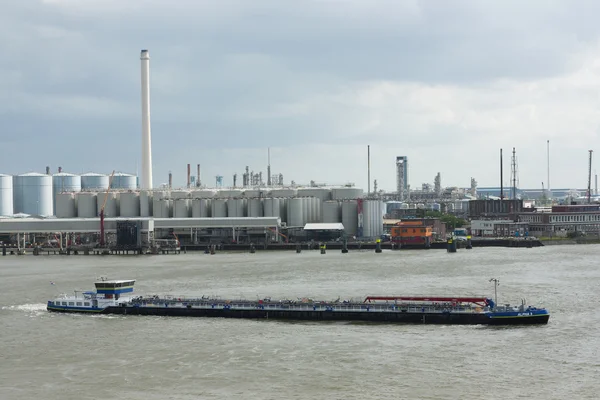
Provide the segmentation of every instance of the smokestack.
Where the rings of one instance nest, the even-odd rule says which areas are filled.
[[[200,187],[201,186],[200,177],[200,164],[197,164],[197,173],[196,186]]]
[[[267,186],[270,187],[272,182],[271,181],[271,174],[270,157],[270,148],[268,148],[268,158],[267,175]]]
[[[152,189],[152,165],[151,142],[150,111],[150,88],[149,81],[150,77],[149,64],[150,59],[148,50],[142,50],[140,58],[141,62],[142,110],[142,170],[141,189]]]
[[[62,173],[62,167],[59,166],[58,169],[58,173]]]
[[[550,161],[549,144],[549,140],[547,140],[547,182],[546,180],[547,188],[548,192],[550,193],[551,188],[550,183]]]
[[[187,188],[189,189],[191,185],[191,164],[188,163],[187,166]]]
[[[50,175],[50,168],[48,165],[46,168],[46,175]]]
[[[168,186],[170,190],[172,187],[172,174],[173,173],[169,172],[168,179]]]
[[[500,197],[502,201],[503,199],[503,168],[502,153],[502,149],[500,149]]]
[[[367,195],[370,195],[370,145],[368,145],[368,191]]]

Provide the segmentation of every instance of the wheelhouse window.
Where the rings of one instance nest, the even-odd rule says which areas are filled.
[[[88,302],[84,302],[84,306],[90,306],[90,303]]]
[[[67,306],[67,302],[62,302],[63,307],[64,306]]]
[[[82,302],[77,302],[76,306],[77,305],[78,306],[82,306]]]
[[[69,302],[68,305],[70,306],[74,306],[74,302]]]

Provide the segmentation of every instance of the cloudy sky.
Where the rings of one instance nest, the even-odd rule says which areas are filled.
[[[266,171],[268,146],[271,150],[272,172],[282,173],[286,182],[355,183],[367,187],[367,145],[371,146],[371,175],[382,189],[395,190],[395,156],[408,155],[412,188],[431,181],[441,171],[443,186],[468,186],[472,176],[483,186],[499,186],[499,148],[505,149],[505,180],[508,184],[512,147],[517,151],[520,187],[540,187],[546,180],[546,141],[550,139],[551,187],[587,187],[588,149],[599,151],[600,105],[600,1],[538,1],[294,0],[170,0],[0,0],[0,172],[14,174],[60,167],[69,172],[134,172],[139,169],[141,124],[139,51],[148,48],[151,56],[151,96],[154,184],[166,182],[169,170],[173,172],[175,185],[185,184],[186,164],[202,164],[202,182],[214,185],[215,175],[222,175],[227,186],[248,165],[252,171]]]

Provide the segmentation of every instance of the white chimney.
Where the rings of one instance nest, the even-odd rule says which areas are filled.
[[[141,60],[141,74],[142,96],[142,148],[141,189],[152,189],[152,165],[151,138],[150,115],[150,96],[149,73],[149,61],[150,59],[148,50],[142,50],[140,58]]]

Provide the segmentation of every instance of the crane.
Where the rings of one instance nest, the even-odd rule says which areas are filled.
[[[111,188],[112,181],[115,173],[114,169],[110,176],[109,180],[109,184],[105,194],[102,206],[100,210],[100,247],[104,247],[105,243],[105,239],[104,218],[104,211],[106,203],[108,198],[108,194]]]

